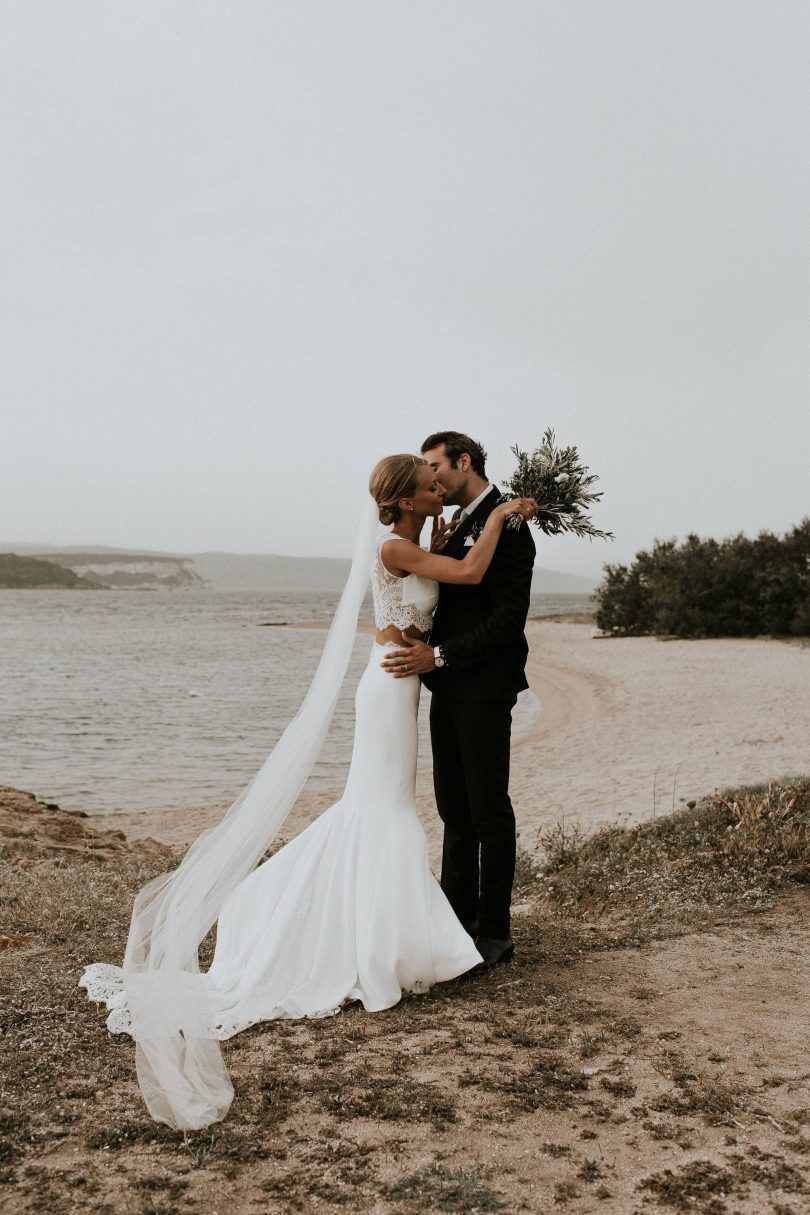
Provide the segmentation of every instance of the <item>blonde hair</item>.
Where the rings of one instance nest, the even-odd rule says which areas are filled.
[[[369,482],[369,492],[378,505],[380,523],[389,524],[399,521],[402,514],[398,504],[401,499],[412,495],[418,483],[419,469],[427,465],[426,461],[420,457],[409,454],[398,454],[383,458],[377,464],[372,472]]]

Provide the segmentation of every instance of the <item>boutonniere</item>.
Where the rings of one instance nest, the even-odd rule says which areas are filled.
[[[464,541],[464,547],[470,547],[475,544],[475,543],[482,533],[484,524],[480,522],[476,522],[472,526]]]

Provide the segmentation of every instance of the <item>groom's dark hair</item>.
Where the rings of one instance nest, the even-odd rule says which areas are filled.
[[[432,434],[421,444],[421,452],[423,453],[444,444],[446,454],[453,468],[457,467],[457,461],[462,454],[469,454],[473,471],[482,478],[486,478],[485,465],[487,454],[481,445],[463,433],[449,430]]]

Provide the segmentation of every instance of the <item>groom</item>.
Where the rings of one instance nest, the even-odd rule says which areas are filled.
[[[436,802],[444,827],[441,885],[455,912],[475,941],[487,967],[511,959],[515,949],[510,933],[510,907],[516,855],[515,818],[508,792],[512,710],[518,693],[529,686],[524,675],[528,646],[523,632],[528,611],[535,549],[528,525],[515,530],[504,527],[489,569],[478,586],[442,584],[429,643],[406,639],[407,649],[393,651],[382,665],[393,673],[406,661],[410,671],[419,673],[432,693],[430,720]],[[438,529],[433,548],[448,557],[463,559],[501,495],[487,479],[485,469],[486,451],[470,437],[452,430],[431,434],[422,445],[421,452],[445,490],[444,504],[461,507],[450,526]]]

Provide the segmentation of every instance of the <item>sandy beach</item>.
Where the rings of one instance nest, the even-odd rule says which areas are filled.
[[[542,828],[564,819],[590,832],[609,822],[635,823],[672,810],[685,802],[731,785],[804,773],[810,770],[810,647],[771,639],[674,640],[596,638],[593,625],[550,620],[530,621],[526,629],[530,645],[528,680],[543,709],[529,732],[514,745],[511,790],[523,846],[532,851]],[[200,830],[217,822],[226,806],[94,816],[94,827],[123,830],[130,839],[149,837],[175,846],[189,843]],[[305,790],[285,826],[285,839],[296,834],[341,795],[339,789]],[[435,861],[439,855],[441,826],[436,816],[430,773],[422,773],[417,783],[418,805]]]

